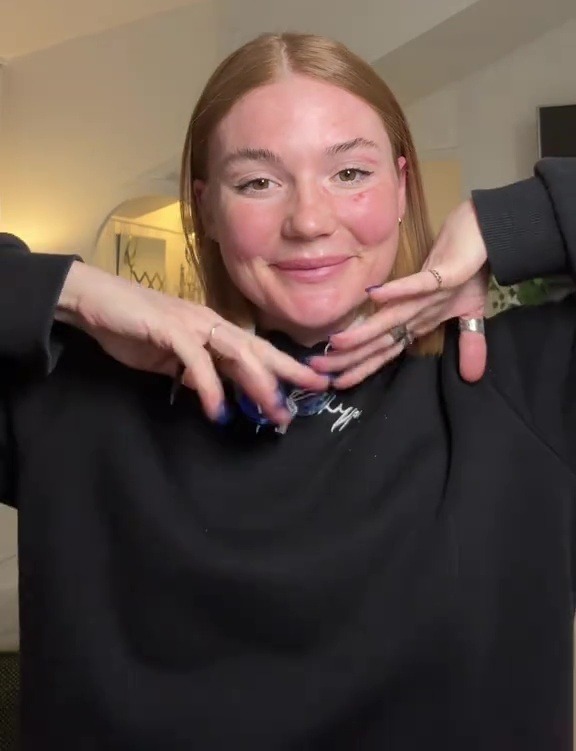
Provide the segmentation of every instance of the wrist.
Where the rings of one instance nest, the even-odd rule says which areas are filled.
[[[74,260],[71,265],[61,290],[57,303],[55,313],[55,320],[79,326],[79,314],[80,302],[82,295],[82,289],[85,288],[87,275],[90,277],[91,272],[96,271],[80,261]]]

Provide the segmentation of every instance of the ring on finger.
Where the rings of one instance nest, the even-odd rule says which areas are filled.
[[[470,318],[468,319],[460,317],[458,323],[459,327],[459,331],[466,331],[483,334],[485,333],[485,325],[483,317]]]
[[[406,331],[406,333],[402,340],[403,347],[406,348],[412,345],[415,339],[414,335],[408,331]]]
[[[413,343],[415,338],[413,334],[408,331],[407,326],[403,324],[393,327],[389,332],[395,344],[401,343],[404,348],[409,347]]]
[[[437,283],[437,288],[439,289],[442,287],[443,283],[443,279],[440,273],[437,269],[431,268],[427,270],[432,274],[435,279]]]
[[[394,343],[398,343],[406,339],[408,335],[408,331],[406,326],[403,324],[401,325],[395,326],[390,329],[389,333],[392,338]]]
[[[215,323],[210,330],[210,331],[204,346],[208,350],[214,361],[218,361],[223,359],[223,355],[214,348],[214,344],[213,339],[215,333],[218,327],[223,324],[220,322]]]

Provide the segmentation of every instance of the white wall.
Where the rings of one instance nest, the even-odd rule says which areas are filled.
[[[576,103],[576,19],[573,19],[490,66],[410,106],[407,113],[418,148],[424,158],[456,158],[461,161],[463,192],[468,195],[470,189],[505,184],[529,176],[538,157],[537,130],[537,107],[543,105]]]
[[[21,235],[35,250],[79,252],[89,256],[101,224],[116,205],[135,196],[166,193],[176,187],[157,179],[183,142],[189,117],[199,92],[219,56],[213,5],[204,2],[91,37],[86,37],[13,61],[7,69],[4,120],[4,148],[0,173],[1,229]]]
[[[537,106],[576,102],[576,18],[462,82],[459,101],[460,110],[461,154],[466,187],[487,187],[491,185],[510,182],[530,175],[538,155],[537,138]]]

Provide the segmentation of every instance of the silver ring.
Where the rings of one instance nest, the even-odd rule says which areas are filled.
[[[407,331],[405,335],[402,340],[403,347],[406,348],[412,345],[415,340],[415,338],[413,334]]]
[[[485,332],[485,321],[483,317],[466,319],[461,317],[458,320],[459,331],[467,331],[475,333],[484,334]]]
[[[406,339],[409,335],[406,326],[402,324],[391,328],[389,333],[392,338],[394,343],[398,343]]]

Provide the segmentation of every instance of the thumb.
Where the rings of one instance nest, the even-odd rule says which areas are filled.
[[[461,331],[459,338],[459,369],[461,377],[468,382],[473,383],[481,379],[485,372],[487,360],[487,347],[484,333],[465,331]]]

